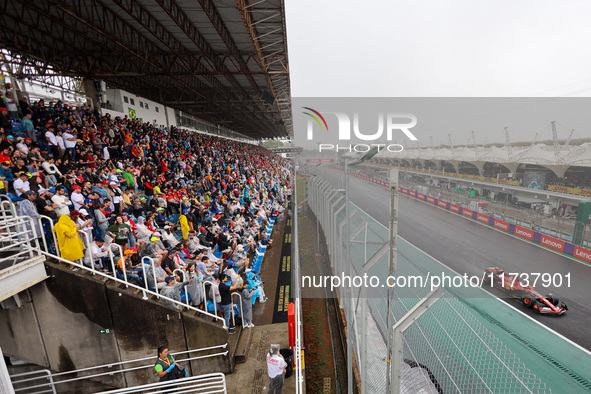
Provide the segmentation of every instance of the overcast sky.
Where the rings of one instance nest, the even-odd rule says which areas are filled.
[[[591,92],[591,2],[587,0],[577,1],[534,0],[526,1],[423,0],[413,1],[371,0],[286,0],[286,11],[292,96],[415,96],[588,96]]]
[[[420,0],[416,1],[368,0],[286,0],[286,13],[292,97],[301,97],[587,97],[591,96],[591,1],[562,1],[548,0],[528,1]],[[576,130],[575,136],[581,137],[590,135],[589,130]],[[526,140],[534,136],[524,135],[515,136],[515,140]]]

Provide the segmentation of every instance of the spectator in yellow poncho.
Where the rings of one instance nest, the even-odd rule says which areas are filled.
[[[63,258],[70,261],[75,261],[84,257],[84,245],[78,231],[80,227],[75,222],[81,214],[75,210],[70,212],[70,216],[62,214],[57,223],[52,230],[56,233],[60,255]]]
[[[179,222],[181,226],[183,240],[187,240],[188,238],[188,233],[190,229],[190,227],[188,223],[188,220],[185,214],[189,212],[191,208],[184,208],[182,214],[180,215]]]

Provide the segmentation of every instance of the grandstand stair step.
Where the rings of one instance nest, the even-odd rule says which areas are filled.
[[[243,329],[241,325],[236,325],[235,329],[235,333],[236,334],[228,335],[229,355],[234,364],[236,363],[235,359],[237,352],[240,339],[245,330],[246,329]]]
[[[247,359],[253,336],[253,328],[244,328],[239,339],[237,346],[236,352],[234,358],[236,363],[245,363]]]

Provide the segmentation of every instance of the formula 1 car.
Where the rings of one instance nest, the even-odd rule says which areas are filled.
[[[551,294],[544,296],[536,291],[534,287],[522,282],[519,278],[505,273],[503,269],[496,267],[486,268],[484,273],[483,288],[488,284],[492,287],[499,289],[510,295],[514,298],[520,300],[526,308],[532,308],[541,314],[545,314],[559,316],[565,313],[568,309],[565,303],[560,301],[559,299]]]

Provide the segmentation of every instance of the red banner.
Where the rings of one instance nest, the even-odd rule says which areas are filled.
[[[408,189],[404,188],[402,188],[401,191],[402,193],[407,194],[408,194]]]
[[[520,226],[515,226],[515,235],[529,240],[533,240],[534,231]]]
[[[437,205],[444,208],[447,208],[447,202],[442,200],[438,200]]]
[[[509,231],[509,223],[505,221],[498,219],[494,219],[494,227],[507,232]]]
[[[433,197],[427,196],[427,201],[430,203],[435,204],[435,199]]]
[[[421,193],[418,193],[417,196],[419,199],[423,200],[425,199],[425,195]]]
[[[416,192],[411,190],[409,193],[411,195],[409,196],[416,197]]]
[[[591,263],[591,250],[586,249],[578,246],[575,246],[574,255],[574,257],[576,257],[583,260],[588,262]]]
[[[473,211],[465,208],[462,210],[462,214],[465,216],[472,218],[473,216]]]
[[[456,205],[452,204],[450,204],[449,209],[454,212],[459,213],[460,209],[460,207]]]
[[[565,242],[561,240],[559,240],[555,238],[544,235],[543,234],[541,239],[540,244],[548,247],[555,250],[562,252],[564,249]]]
[[[477,220],[487,224],[489,223],[489,217],[490,216],[479,213],[477,215]]]

